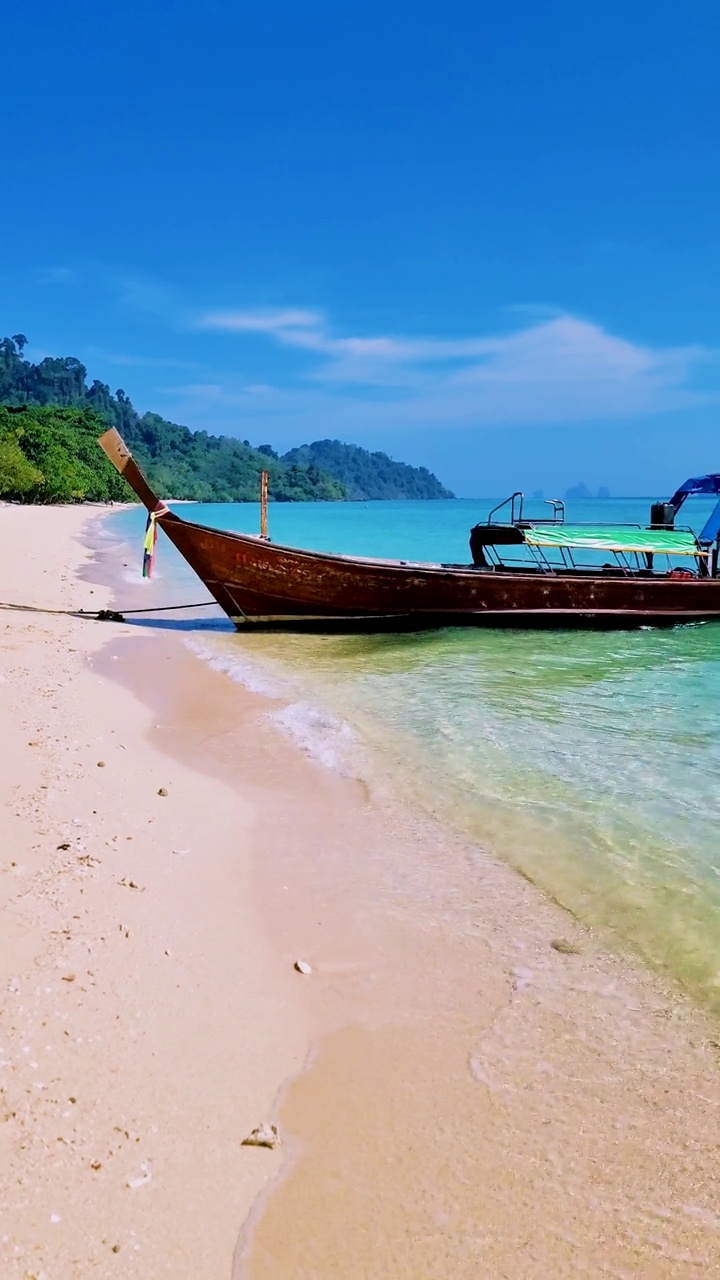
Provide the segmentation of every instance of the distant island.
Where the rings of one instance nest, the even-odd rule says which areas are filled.
[[[267,443],[254,448],[249,441],[191,430],[150,412],[139,415],[122,388],[113,394],[108,385],[95,379],[88,387],[86,367],[75,357],[47,357],[35,364],[24,358],[25,334],[0,339],[0,499],[29,502],[115,501],[128,499],[128,490],[97,446],[96,437],[111,425],[117,428],[159,492],[165,497],[210,502],[258,501],[260,472],[268,471],[270,498],[276,501],[351,501],[385,499],[448,499],[454,497],[428,469],[394,461],[388,455],[333,440],[320,440],[279,455]]]
[[[576,499],[589,499],[595,496],[599,499],[606,499],[611,496],[609,490],[606,486],[600,486],[597,491],[597,495],[593,495],[589,488],[583,481],[576,485],[565,490],[565,498],[569,500]]]

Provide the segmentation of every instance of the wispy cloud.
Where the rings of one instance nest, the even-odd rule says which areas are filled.
[[[197,327],[234,332],[250,332],[274,334],[279,336],[291,335],[297,330],[320,330],[323,325],[323,319],[320,313],[308,310],[294,309],[269,311],[220,310],[201,315],[197,321]]]
[[[231,332],[265,334],[283,344],[302,348],[339,359],[347,358],[395,363],[444,360],[484,355],[490,348],[492,340],[479,338],[459,339],[415,338],[411,339],[393,336],[343,337],[333,335],[323,314],[313,310],[289,309],[276,311],[219,311],[202,314],[197,321],[197,327]]]
[[[701,393],[692,382],[699,365],[718,362],[718,353],[698,346],[654,347],[631,342],[584,318],[547,309],[513,332],[459,337],[381,335],[341,336],[335,332],[321,312],[294,308],[274,311],[216,311],[203,314],[195,322],[198,328],[261,335],[282,346],[308,352],[308,367],[284,386],[283,396],[297,407],[312,402],[316,409],[323,396],[309,392],[308,383],[326,386],[325,407],[331,414],[372,419],[377,425],[542,423],[597,420],[642,415],[720,399],[720,393]]]
[[[178,371],[175,387],[162,388],[195,422],[206,409],[208,419],[227,426],[246,417],[302,423],[302,432],[369,432],[401,427],[473,427],[618,421],[720,402],[720,353],[697,345],[669,346],[633,341],[590,319],[541,303],[520,302],[504,308],[492,329],[451,334],[344,330],[328,313],[312,305],[193,309],[177,290],[141,273],[98,265],[82,269],[94,278],[143,335],[141,352],[86,350],[109,366]],[[154,323],[177,335],[170,355],[153,356],[146,337]],[[54,266],[40,273],[49,285],[69,283],[77,277],[69,267]],[[208,342],[209,335],[222,333],[233,339],[235,355],[227,362],[228,343]]]

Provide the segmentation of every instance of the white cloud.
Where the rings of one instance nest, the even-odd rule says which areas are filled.
[[[706,403],[719,397],[693,389],[693,376],[699,363],[716,362],[719,354],[699,347],[650,347],[613,335],[595,323],[570,314],[545,312],[513,332],[463,337],[336,336],[321,313],[301,308],[272,311],[209,312],[199,322],[203,328],[262,334],[281,346],[305,348],[310,362],[302,375],[284,388],[283,398],[291,412],[321,412],[321,416],[374,426],[529,423],[584,421],[642,415]]]
[[[387,336],[341,338],[333,336],[322,313],[302,308],[271,311],[248,311],[238,310],[209,312],[200,316],[196,323],[199,328],[231,332],[265,334],[285,345],[298,346],[339,359],[344,357],[376,360],[389,363],[443,360],[483,354],[488,348],[488,339],[409,339]]]
[[[203,314],[196,320],[196,327],[200,328],[231,332],[248,332],[265,333],[277,336],[284,340],[291,340],[296,330],[320,330],[323,325],[323,317],[317,312],[299,309],[248,311],[240,310],[221,310]]]

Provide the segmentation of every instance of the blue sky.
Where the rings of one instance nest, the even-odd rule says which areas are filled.
[[[3,107],[8,129],[2,167],[0,298],[3,332],[28,334],[30,355],[77,354],[95,376],[173,420],[286,448],[306,440],[336,435],[432,468],[461,495],[499,493],[514,486],[560,490],[580,479],[619,493],[662,492],[689,473],[720,468],[720,314],[719,22],[717,5],[517,0],[513,3],[295,0],[192,6],[179,0],[106,6],[84,0],[43,0],[4,11]]]

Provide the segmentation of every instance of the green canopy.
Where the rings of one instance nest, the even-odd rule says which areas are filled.
[[[699,548],[695,535],[687,531],[656,529],[613,528],[609,526],[588,526],[552,525],[548,524],[524,529],[524,540],[529,546],[568,548],[572,547],[612,552],[636,552],[689,556],[708,555],[707,551]]]

